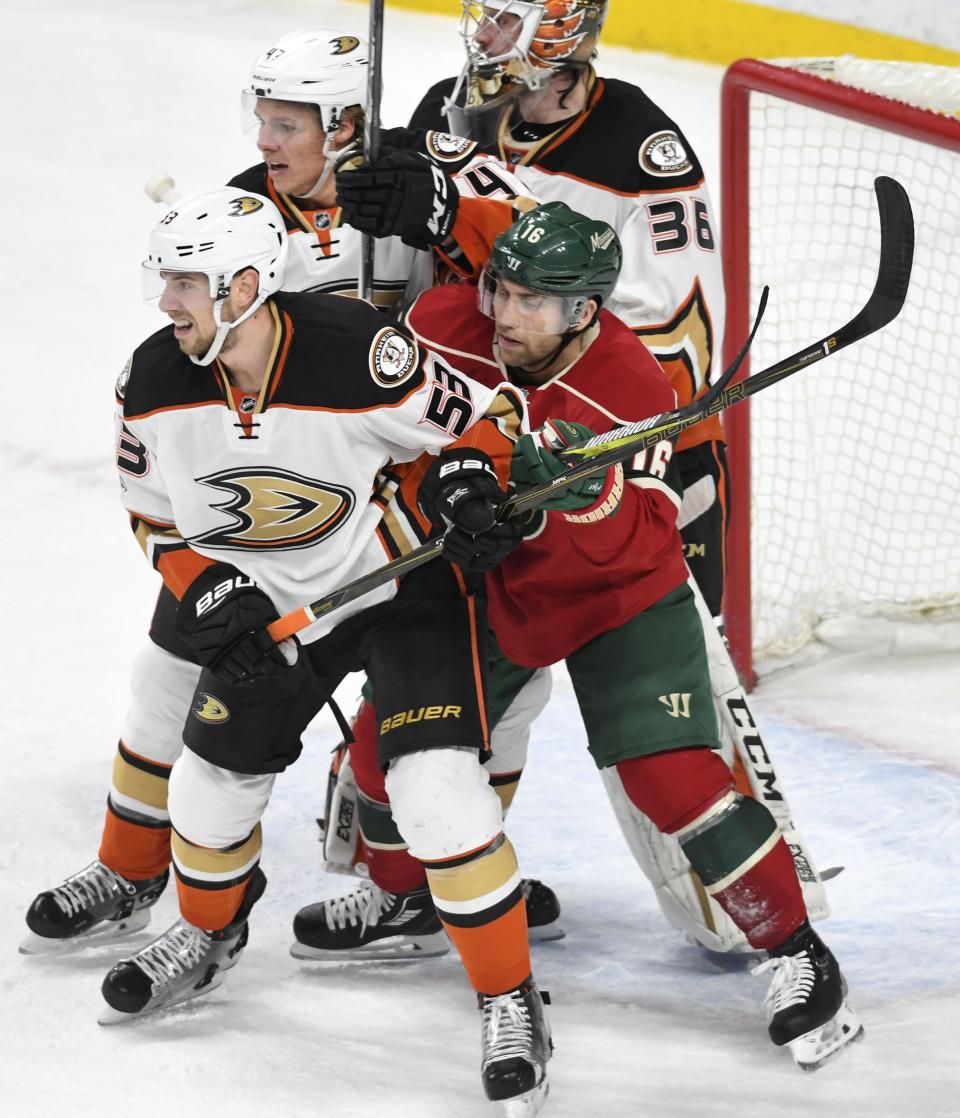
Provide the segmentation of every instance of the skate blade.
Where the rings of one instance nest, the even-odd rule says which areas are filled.
[[[290,947],[290,954],[295,958],[308,961],[321,961],[347,963],[354,962],[407,962],[442,956],[450,952],[450,942],[443,931],[434,934],[417,937],[398,936],[376,941],[366,946],[339,950],[315,948],[297,941]]]
[[[520,1096],[499,1102],[503,1113],[507,1118],[531,1118],[539,1112],[545,1103],[549,1092],[549,1082],[545,1076],[538,1086]]]
[[[106,921],[78,935],[63,939],[56,939],[39,936],[32,932],[19,944],[19,953],[30,956],[41,955],[65,955],[90,947],[105,946],[124,942],[147,926],[151,918],[150,908],[133,912],[130,916],[117,921]]]
[[[556,921],[551,922],[551,923],[539,926],[528,926],[528,939],[530,943],[546,942],[553,941],[565,938],[565,930],[559,927]]]
[[[814,1071],[836,1056],[845,1047],[861,1039],[864,1035],[864,1027],[845,999],[836,1015],[824,1025],[788,1042],[788,1046],[797,1065],[805,1071]]]
[[[230,967],[227,966],[217,970],[206,985],[200,989],[190,988],[185,989],[168,999],[148,1005],[138,1012],[128,1013],[114,1009],[110,1005],[105,1006],[98,1017],[98,1024],[108,1026],[126,1024],[174,1007],[188,1001],[203,997],[219,987]]]

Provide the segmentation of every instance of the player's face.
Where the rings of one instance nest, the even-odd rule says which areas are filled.
[[[535,367],[555,350],[565,329],[563,318],[563,301],[555,296],[534,291],[498,276],[492,300],[492,311],[496,329],[496,339],[504,363],[522,368]]]
[[[303,197],[308,195],[322,175],[326,164],[324,149],[325,134],[317,114],[311,106],[282,101],[261,98],[257,100],[256,115],[258,122],[257,145],[268,167],[269,177],[279,192]]]
[[[201,273],[161,272],[163,288],[158,305],[160,310],[168,316],[174,325],[174,334],[182,353],[189,355],[201,355],[207,352],[213,342],[216,332],[213,310],[214,301],[210,294],[209,278]]]
[[[521,17],[517,14],[485,6],[480,17],[477,29],[473,36],[473,46],[489,58],[497,58],[509,54],[518,39],[522,26]]]

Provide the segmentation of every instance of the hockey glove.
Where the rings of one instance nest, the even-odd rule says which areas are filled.
[[[337,170],[337,203],[342,209],[342,221],[363,233],[376,237],[400,236],[404,244],[419,249],[426,249],[445,240],[454,225],[460,196],[451,178],[425,156],[414,152],[385,149],[373,163],[365,160],[354,169]]]
[[[244,683],[270,675],[289,665],[288,659],[266,630],[267,625],[278,618],[279,614],[267,594],[231,564],[216,564],[202,572],[187,589],[177,611],[177,628],[202,664],[223,680],[233,684]]]
[[[522,542],[521,524],[516,520],[496,521],[496,510],[508,495],[501,489],[490,457],[480,450],[457,449],[441,452],[425,474],[418,492],[418,504],[424,514],[436,527],[448,528],[442,553],[444,558],[470,573],[485,573],[491,570]]]
[[[567,472],[568,467],[553,453],[569,445],[592,438],[595,433],[583,424],[559,419],[549,419],[541,428],[520,438],[515,446],[511,468],[511,483],[521,490],[544,484]],[[541,500],[540,507],[549,510],[574,510],[592,506],[606,490],[608,470],[597,475],[584,478],[559,491],[553,496]]]

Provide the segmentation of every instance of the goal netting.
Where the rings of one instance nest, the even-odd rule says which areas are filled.
[[[736,63],[725,77],[723,115],[724,249],[728,288],[727,346],[733,351],[743,338],[764,282],[772,289],[767,313],[752,350],[754,372],[814,341],[850,318],[868,297],[877,268],[880,237],[872,181],[881,173],[903,182],[912,201],[917,230],[914,272],[901,317],[879,333],[726,413],[731,462],[733,514],[728,572],[727,623],[739,667],[750,676],[749,660],[793,653],[815,636],[845,641],[869,631],[872,617],[930,622],[960,616],[960,115],[960,69],[847,58]]]

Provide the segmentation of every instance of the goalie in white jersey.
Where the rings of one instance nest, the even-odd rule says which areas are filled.
[[[277,774],[298,758],[302,732],[347,672],[365,669],[394,718],[380,741],[398,824],[427,870],[436,903],[476,990],[486,1029],[482,1079],[489,1098],[510,1099],[539,1088],[545,1057],[530,1063],[496,1040],[499,1015],[525,1015],[547,1036],[540,995],[532,983],[522,889],[513,848],[503,833],[500,802],[479,763],[487,751],[483,601],[472,593],[473,578],[520,542],[518,526],[495,522],[524,413],[523,395],[508,385],[486,388],[419,348],[407,330],[387,323],[370,304],[327,295],[282,293],[288,241],[280,214],[267,198],[233,188],[185,198],[152,231],[144,283],[171,323],[137,348],[118,385],[118,458],[125,506],[143,548],[177,601],[176,628],[193,662],[149,645],[135,667],[131,718],[139,751],[121,750],[113,788],[121,823],[133,804],[148,821],[156,803],[156,835],[170,828],[181,918],[154,942],[114,967],[104,979],[105,1023],[134,1018],[210,991],[237,960],[246,942],[248,914],[263,891],[260,820]],[[84,943],[84,933],[134,927],[162,882],[133,865],[150,843],[120,831],[106,833],[100,859],[34,901],[27,920],[41,945]],[[434,564],[379,589],[279,647],[266,630],[271,621],[422,543],[441,524],[449,525],[444,552],[451,562]]]

